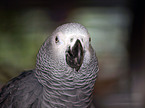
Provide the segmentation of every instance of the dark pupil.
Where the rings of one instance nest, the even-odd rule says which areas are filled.
[[[89,42],[91,42],[91,38],[89,38]]]
[[[57,43],[59,42],[58,37],[55,38],[55,39],[56,44]]]

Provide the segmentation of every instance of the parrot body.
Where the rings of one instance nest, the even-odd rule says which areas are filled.
[[[42,90],[42,86],[38,81],[36,77],[34,75],[34,71],[32,70],[30,71],[28,71],[24,72],[17,77],[16,77],[10,81],[9,81],[7,85],[5,85],[2,89],[2,91],[0,95],[0,108],[40,108],[40,99]]]
[[[97,75],[98,70],[98,63],[95,52],[91,46],[90,40],[90,36],[88,32],[85,27],[80,24],[76,23],[69,23],[58,27],[52,34],[50,37],[49,36],[41,47],[37,55],[36,65],[36,69],[24,73],[10,81],[2,90],[0,94],[0,108],[87,108],[91,106],[92,98],[92,94]]]

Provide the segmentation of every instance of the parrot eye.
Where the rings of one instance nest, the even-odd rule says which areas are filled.
[[[89,42],[91,42],[91,38],[89,38]]]
[[[56,43],[60,42],[59,41],[58,37],[56,35],[55,42]]]

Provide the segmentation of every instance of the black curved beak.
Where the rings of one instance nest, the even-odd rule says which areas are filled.
[[[77,72],[80,68],[83,62],[84,57],[84,53],[82,45],[79,39],[77,39],[77,40],[73,47],[71,49],[70,46],[66,52],[66,61],[68,65],[72,68],[76,68],[75,69]]]

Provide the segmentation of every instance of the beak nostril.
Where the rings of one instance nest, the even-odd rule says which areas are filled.
[[[73,42],[73,38],[72,39],[71,37],[70,42]]]

